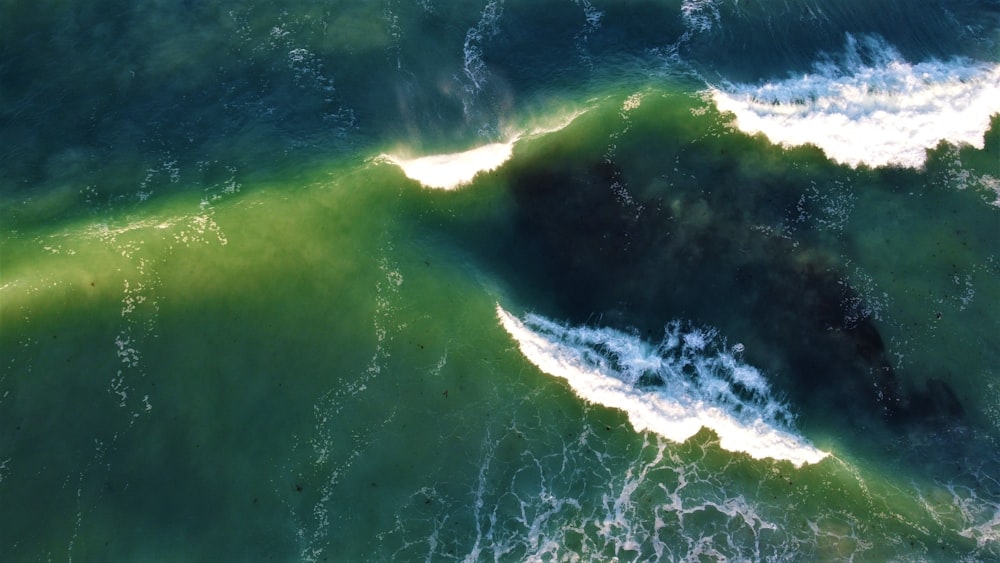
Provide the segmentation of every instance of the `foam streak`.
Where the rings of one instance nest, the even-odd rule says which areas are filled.
[[[523,355],[545,373],[565,379],[579,396],[590,402],[625,411],[633,427],[639,431],[648,430],[676,442],[686,441],[704,427],[718,434],[721,447],[730,451],[746,453],[757,459],[768,458],[787,460],[796,466],[818,462],[828,455],[794,432],[791,426],[792,415],[784,405],[772,397],[768,383],[754,367],[739,362],[732,354],[712,344],[713,333],[684,328],[678,323],[669,324],[663,342],[655,347],[632,335],[608,328],[567,327],[534,314],[519,320],[497,304],[497,314],[502,325],[517,342]]]

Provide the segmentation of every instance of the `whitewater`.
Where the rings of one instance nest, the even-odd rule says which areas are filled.
[[[684,330],[679,323],[672,323],[659,346],[650,346],[634,336],[611,329],[563,326],[536,315],[530,315],[522,321],[497,305],[497,314],[502,325],[517,342],[522,353],[543,372],[565,380],[584,400],[625,411],[636,431],[649,430],[676,442],[685,442],[705,426],[719,435],[721,448],[746,453],[755,458],[770,458],[789,461],[796,466],[818,462],[830,454],[818,450],[789,426],[794,419],[787,406],[777,401],[763,375],[751,366],[739,363],[731,351],[719,350],[711,332],[703,329]]]
[[[1000,560],[1000,253],[1000,17],[993,2],[647,0],[467,0],[179,3],[110,0],[73,4],[10,0],[0,16],[0,427],[0,560],[402,560],[601,561]]]
[[[748,133],[762,133],[775,143],[790,146],[810,144],[820,147],[832,159],[849,165],[923,167],[927,151],[944,142],[982,148],[991,117],[1000,111],[1000,65],[967,60],[908,62],[893,47],[877,37],[856,37],[848,35],[844,52],[816,63],[813,70],[802,75],[758,84],[733,83],[710,87],[708,93],[719,109],[733,114],[736,127]]]

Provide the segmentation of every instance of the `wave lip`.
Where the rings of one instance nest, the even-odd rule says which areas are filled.
[[[409,159],[385,154],[381,158],[399,167],[406,176],[428,187],[451,190],[470,183],[478,173],[494,170],[511,158],[513,151],[513,146],[517,139],[508,142],[488,144],[463,152],[433,155]]]
[[[477,174],[494,170],[500,167],[512,157],[514,145],[522,139],[527,139],[560,131],[588,110],[584,109],[557,116],[529,130],[514,135],[507,141],[488,144],[460,152],[431,155],[413,158],[408,158],[390,154],[381,154],[374,160],[390,163],[399,167],[407,177],[429,188],[453,190],[471,183]]]
[[[745,453],[756,459],[770,458],[789,461],[797,467],[821,461],[830,454],[816,448],[791,428],[794,417],[787,407],[771,395],[769,384],[758,370],[739,361],[736,355],[713,344],[714,332],[686,328],[675,322],[667,326],[663,341],[655,347],[635,336],[614,329],[564,326],[533,313],[519,319],[497,304],[496,311],[501,324],[517,342],[522,354],[546,374],[565,379],[579,396],[590,402],[625,411],[636,431],[648,430],[676,442],[684,442],[704,428],[714,430],[725,450]]]
[[[848,35],[845,53],[837,60],[827,60],[816,64],[811,73],[761,85],[729,84],[721,88],[711,87],[709,93],[720,111],[734,113],[738,128],[750,134],[762,133],[774,142],[787,146],[810,144],[818,146],[833,160],[850,165],[923,167],[927,149],[935,147],[941,140],[982,148],[992,114],[1000,112],[1000,64],[979,63],[963,59],[908,63],[895,49],[879,38],[866,36],[858,38]]]

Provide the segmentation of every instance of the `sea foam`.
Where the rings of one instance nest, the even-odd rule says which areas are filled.
[[[684,442],[704,428],[714,430],[723,449],[748,454],[755,459],[770,458],[789,461],[796,466],[818,462],[828,455],[793,430],[794,417],[787,406],[773,396],[767,381],[757,369],[740,361],[734,351],[728,351],[716,344],[714,332],[685,327],[677,322],[667,325],[664,338],[658,345],[652,345],[633,335],[609,328],[573,327],[560,324],[533,313],[519,319],[497,305],[496,311],[502,325],[517,342],[523,355],[545,373],[566,380],[576,393],[587,401],[624,411],[636,431],[648,430],[676,442]]]
[[[391,155],[381,155],[385,160],[399,167],[406,176],[428,187],[442,189],[454,189],[471,182],[477,173],[495,170],[512,156],[515,139],[508,142],[488,144],[462,152],[432,155],[409,159]]]
[[[737,128],[749,133],[762,133],[774,142],[788,146],[811,144],[818,146],[833,160],[851,165],[922,167],[926,158],[926,149],[933,148],[942,140],[982,148],[991,116],[1000,111],[1000,64],[976,62],[964,59],[909,63],[891,46],[877,37],[848,35],[845,52],[836,58],[827,57],[806,74],[760,85],[730,84],[710,88],[709,93],[720,111],[735,114]]]
[[[376,157],[376,161],[387,162],[399,167],[407,177],[429,188],[452,190],[471,183],[477,174],[497,169],[512,157],[515,144],[520,140],[556,132],[566,127],[588,110],[584,109],[557,116],[534,128],[511,136],[507,141],[487,144],[460,152],[428,155],[419,157],[405,157],[392,154],[382,154]]]

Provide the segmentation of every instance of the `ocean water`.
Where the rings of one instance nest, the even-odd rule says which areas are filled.
[[[478,561],[991,560],[1000,558],[1000,6],[995,0],[738,2],[734,0],[408,0],[259,3],[1,1],[0,15],[0,559],[9,561],[370,560]]]

